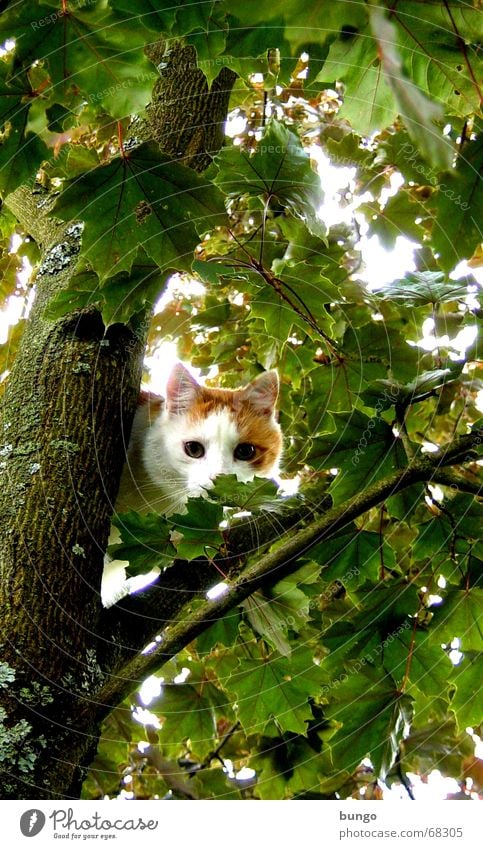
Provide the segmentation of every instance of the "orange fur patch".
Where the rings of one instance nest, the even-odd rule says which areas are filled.
[[[213,414],[226,409],[235,423],[239,434],[239,442],[253,444],[257,450],[254,458],[250,463],[257,473],[262,475],[273,467],[280,455],[282,447],[282,438],[279,426],[275,423],[271,417],[256,411],[246,400],[240,403],[239,398],[240,390],[211,389],[204,387],[200,387],[198,399],[189,410],[188,421],[193,424],[206,418]]]

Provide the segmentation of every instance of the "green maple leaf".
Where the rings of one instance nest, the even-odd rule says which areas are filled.
[[[146,259],[144,263],[139,257],[129,273],[122,272],[109,278],[101,286],[98,276],[92,271],[80,271],[70,278],[68,287],[58,292],[50,302],[46,310],[46,316],[54,320],[74,310],[96,305],[101,311],[102,318],[106,327],[116,323],[128,323],[132,316],[138,313],[144,313],[152,307],[165,282],[167,274]]]
[[[319,752],[320,746],[310,744],[308,740],[300,735],[287,734],[282,736],[263,736],[249,764],[257,771],[257,794],[262,799],[282,799],[287,797],[287,789],[296,794],[304,794],[308,798],[318,798],[311,795],[314,788],[318,788],[323,777],[327,776],[333,769],[328,745]]]
[[[449,589],[445,594],[443,603],[433,608],[433,619],[431,625],[433,636],[442,642],[449,644],[455,636],[460,639],[462,651],[483,651],[483,618],[482,613],[483,591],[475,587],[470,590]]]
[[[210,493],[210,499],[216,499],[221,504],[236,508],[236,512],[245,511],[256,512],[260,511],[281,512],[286,501],[277,495],[278,487],[272,480],[256,478],[248,482],[240,482],[235,475],[221,475],[216,478],[214,486]]]
[[[373,408],[381,412],[388,409],[400,400],[403,385],[394,380],[382,379],[377,379],[369,384],[365,389],[358,393],[365,406]]]
[[[234,647],[239,634],[239,626],[241,619],[241,613],[237,610],[232,610],[223,617],[216,620],[215,623],[202,633],[196,640],[197,651],[200,656],[209,655],[218,644],[229,647]]]
[[[328,539],[321,545],[311,549],[310,556],[318,563],[324,565],[323,575],[324,581],[330,582],[336,580],[340,580],[346,588],[355,588],[369,578],[376,581],[380,571],[382,562],[388,567],[393,567],[395,563],[394,553],[386,541],[382,542],[381,549],[381,539],[378,533],[359,530],[353,526],[350,531]]]
[[[26,319],[22,319],[9,328],[7,338],[5,342],[0,344],[0,365],[1,373],[5,372],[10,369],[13,361],[17,353],[23,334],[26,324]],[[3,388],[0,383],[0,395]]]
[[[320,237],[325,235],[325,227],[316,214],[323,199],[323,193],[318,175],[312,170],[309,157],[296,134],[289,130],[273,118],[268,125],[255,153],[251,155],[234,146],[225,148],[215,159],[219,171],[213,180],[227,196],[234,197],[242,195],[259,198],[261,208],[270,208],[275,210],[286,209],[298,218],[306,222],[309,231]]]
[[[418,537],[415,541],[413,547],[414,556],[418,559],[432,558],[436,555],[447,555],[448,550],[454,559],[454,552],[467,554],[471,549],[476,549],[483,534],[483,526],[482,519],[483,507],[474,499],[470,496],[460,494],[447,503],[451,513],[447,516],[444,512],[424,524],[420,524],[418,530]],[[468,616],[467,626],[471,625],[469,614],[472,606],[472,588],[469,592],[468,598],[462,595],[461,616],[466,609]],[[435,621],[440,621],[440,616],[445,616],[439,607],[434,610]],[[452,597],[448,595],[448,610],[452,610],[452,602],[458,607],[457,601],[449,602]],[[449,639],[460,634],[454,632]],[[472,644],[467,648],[475,648]],[[450,518],[454,515],[455,519]]]
[[[260,291],[250,300],[250,315],[254,318],[260,318],[264,324],[268,335],[274,339],[284,341],[289,337],[296,318],[297,317],[292,308],[276,291],[268,287],[262,288],[260,286]]]
[[[346,87],[344,102],[339,114],[350,121],[355,131],[364,136],[369,136],[377,130],[381,130],[393,123],[397,115],[397,108],[393,94],[383,74],[374,39],[366,31],[348,35],[333,42],[321,71],[314,82],[342,81]]]
[[[50,81],[58,102],[68,101],[75,90],[81,90],[91,103],[102,104],[116,117],[123,117],[147,103],[155,74],[143,52],[145,33],[142,28],[129,26],[129,22],[121,20],[101,3],[87,3],[62,6],[39,3],[18,3],[3,13],[0,23],[0,41],[16,38],[15,57],[18,66],[29,67],[34,63],[44,62],[49,70]]]
[[[162,569],[169,565],[176,553],[170,537],[171,525],[166,519],[155,513],[142,515],[132,511],[121,514],[116,514],[113,518],[113,523],[121,532],[122,543],[109,546],[109,554],[114,559],[130,562],[125,572],[130,577],[146,573],[158,566]]]
[[[201,758],[214,749],[214,739],[216,735],[216,721],[215,708],[226,702],[226,698],[211,683],[205,682],[194,685],[189,682],[184,683],[164,685],[161,696],[149,707],[155,714],[163,717],[163,726],[159,734],[160,742],[176,750],[180,748],[187,739],[191,750]]]
[[[358,134],[367,135],[392,125],[399,111],[414,137],[415,144],[438,167],[448,168],[449,164],[448,151],[450,147],[436,130],[431,120],[441,118],[443,113],[439,105],[434,102],[436,97],[449,113],[463,116],[478,109],[478,89],[476,85],[480,20],[476,9],[465,3],[426,4],[415,2],[391,10],[390,32],[383,40],[383,53],[369,26],[347,20],[332,43],[322,68],[315,81],[316,86],[339,80],[345,84],[344,102],[339,114],[349,120]],[[387,57],[392,55],[401,64],[399,73],[388,73]],[[376,35],[380,35],[377,25],[381,12],[375,9]],[[418,123],[428,131],[418,130]]]
[[[481,240],[481,226],[477,216],[483,207],[483,189],[481,177],[481,170],[483,166],[483,123],[479,119],[475,124],[474,131],[479,134],[475,140],[469,140],[463,145],[454,169],[446,176],[445,181],[441,183],[434,199],[437,211],[432,233],[432,246],[438,254],[438,262],[445,271],[450,271],[463,259],[470,259]]]
[[[455,282],[447,281],[446,275],[441,272],[422,271],[424,272],[408,272],[404,278],[395,280],[391,283],[383,286],[374,293],[374,297],[386,300],[393,300],[409,307],[413,306],[417,307],[428,304],[436,305],[441,302],[448,302],[465,299],[468,293],[467,285],[461,285]]]
[[[462,761],[474,752],[474,744],[467,734],[459,734],[452,718],[445,712],[435,720],[434,715],[423,725],[418,724],[404,740],[403,759],[403,765],[405,770],[421,774],[428,774],[434,769],[439,769],[444,775],[460,776]],[[430,703],[435,704],[434,697]]]
[[[327,435],[315,438],[307,460],[315,469],[336,468],[340,469],[331,487],[334,503],[340,503],[392,472],[406,465],[405,453],[400,442],[394,435],[391,428],[381,419],[368,417],[358,410],[354,410],[350,413],[337,413],[333,415],[336,431]]]
[[[281,729],[304,734],[307,730],[306,722],[313,718],[308,698],[318,694],[323,676],[319,667],[314,664],[310,650],[297,649],[289,659],[275,654],[261,660],[243,660],[226,682],[227,690],[236,694],[239,717],[247,733],[259,733],[273,717]]]
[[[202,177],[158,151],[156,145],[144,144],[127,154],[67,182],[56,203],[55,214],[64,220],[80,220],[84,221],[83,251],[102,281],[117,272],[130,271],[140,246],[161,268],[190,269],[194,247],[199,243],[198,235],[216,224],[217,218],[225,212],[221,194]]]
[[[215,2],[191,3],[187,4],[182,0],[172,0],[168,3],[160,3],[155,0],[136,0],[135,12],[131,0],[109,0],[109,5],[119,17],[128,25],[132,22],[133,13],[141,25],[152,31],[178,37],[186,35],[196,30],[207,30],[215,7]]]
[[[198,67],[202,70],[210,86],[220,72],[221,68],[226,64],[226,59],[217,61],[218,57],[224,52],[228,27],[223,21],[210,18],[205,20],[204,25],[190,31],[186,38],[187,42],[193,45],[196,50]],[[198,8],[206,12],[208,8],[208,4],[204,4],[200,7],[197,6],[185,7],[186,10],[193,8]],[[181,21],[183,27],[188,25]]]
[[[367,13],[363,3],[349,6],[345,3],[328,3],[324,0],[314,0],[308,5],[301,6],[300,0],[288,0],[278,7],[272,0],[260,0],[255,4],[248,4],[243,0],[225,0],[224,5],[229,13],[236,17],[235,34],[246,27],[265,37],[265,42],[260,45],[257,55],[275,42],[283,54],[295,56],[299,55],[303,47],[310,46],[319,48],[334,39],[334,34],[338,32],[345,26],[363,26],[367,19]],[[286,40],[288,49],[283,50],[282,37]],[[262,26],[253,26],[258,23]]]
[[[270,598],[259,592],[252,594],[242,605],[247,619],[255,632],[263,637],[266,642],[279,653],[286,657],[290,656],[292,650],[288,635],[289,630],[298,632],[301,626],[307,621],[309,614],[309,599],[302,590],[286,581],[285,583],[279,582],[273,590]]]
[[[386,81],[393,93],[401,116],[410,136],[426,160],[438,170],[446,170],[450,168],[453,156],[453,147],[437,126],[437,122],[442,123],[444,118],[444,109],[439,103],[435,103],[433,94],[429,97],[409,79],[404,74],[402,60],[397,45],[397,30],[395,24],[385,17],[383,10],[373,5],[370,9],[371,26],[377,41],[378,51]]]
[[[448,687],[448,679],[452,669],[451,662],[439,643],[435,644],[431,631],[427,632],[414,631],[414,627],[403,630],[399,630],[384,649],[383,660],[385,669],[391,674],[395,681],[399,684],[406,680],[406,693],[418,697],[412,690],[416,689],[427,695],[440,696],[444,694]]]
[[[371,179],[372,194],[376,196],[385,183],[384,176],[384,170],[380,170],[382,165],[396,168],[400,172],[407,182],[411,181],[416,184],[434,186],[437,180],[437,173],[434,168],[430,168],[421,155],[416,145],[412,142],[406,129],[402,127],[380,136],[380,142],[373,160],[367,167],[367,179]]]
[[[368,363],[358,360],[347,360],[340,362],[335,362],[328,365],[321,365],[310,373],[310,378],[313,391],[310,397],[306,401],[306,406],[310,431],[314,433],[326,430],[328,426],[326,417],[327,411],[334,412],[348,411],[352,409],[362,388],[378,378],[382,379],[387,375],[387,367],[380,362]]]
[[[118,774],[118,764],[126,762],[129,756],[129,748],[133,735],[133,729],[129,718],[130,706],[125,702],[110,713],[103,724],[103,729],[95,759],[91,765],[82,793],[83,798],[93,798],[99,791],[100,787],[105,794],[114,794],[119,783]]]
[[[289,43],[284,34],[286,30],[284,16],[272,3],[269,15],[270,23],[266,17],[263,26],[253,26],[253,19],[248,22],[239,15],[240,9],[235,10],[230,2],[227,6],[227,21],[229,25],[224,54],[224,58],[230,68],[249,83],[250,78],[255,72],[264,75],[264,86],[273,87],[275,83],[286,84],[290,81],[295,62]],[[269,61],[269,51],[275,48],[279,51],[280,63],[277,75],[273,74]],[[256,7],[250,6],[250,18]]]
[[[176,542],[177,556],[182,559],[191,560],[205,555],[208,548],[213,554],[213,549],[218,549],[223,543],[223,534],[219,527],[223,517],[223,508],[221,504],[216,504],[201,498],[189,498],[187,506],[187,512],[183,514],[174,514],[171,518],[177,533],[182,533],[182,539]]]
[[[268,334],[275,339],[283,340],[287,339],[293,326],[298,327],[304,333],[310,332],[317,334],[318,327],[327,334],[331,332],[333,322],[324,306],[334,300],[343,300],[336,287],[329,281],[321,276],[317,266],[309,266],[304,262],[296,263],[296,267],[290,261],[275,260],[272,266],[277,275],[275,286],[260,285],[260,278],[255,277],[252,283],[239,283],[240,289],[250,292],[250,316],[263,321]]]
[[[170,33],[174,24],[181,0],[173,0],[168,4],[161,4],[155,0],[136,0],[135,14],[137,22],[147,29],[159,33]],[[109,0],[109,5],[113,10],[117,17],[128,25],[132,23],[133,13],[134,15],[132,0]]]
[[[375,154],[364,146],[362,137],[353,132],[345,134],[342,138],[323,138],[321,142],[334,165],[342,164],[346,167],[353,166],[363,170],[370,169],[374,162]]]
[[[29,111],[37,95],[33,92],[27,75],[17,75],[14,79],[9,79],[8,66],[0,62],[0,155],[1,159],[0,174],[0,191],[6,196],[22,184],[31,184],[42,161],[50,157],[51,153],[39,136],[28,129]]]
[[[460,363],[451,363],[451,368],[435,369],[421,373],[409,383],[403,386],[401,391],[400,398],[401,402],[405,404],[410,403],[415,403],[426,398],[428,394],[435,390],[455,381],[461,373],[464,365]]]
[[[481,689],[477,684],[482,681],[483,671],[483,652],[467,652],[462,662],[455,667],[449,681],[456,686],[451,702],[451,708],[455,714],[458,726],[462,731],[467,727],[478,727],[483,719],[483,708],[481,698]]]
[[[371,383],[366,389],[359,393],[366,406],[371,406],[380,411],[390,407],[395,404],[401,404],[405,406],[424,400],[437,389],[455,381],[462,371],[462,363],[452,364],[452,368],[436,369],[424,372],[407,384],[402,384],[396,381],[382,380],[377,380]]]
[[[399,331],[382,322],[378,323],[365,323],[360,326],[355,326],[355,321],[348,327],[343,339],[342,348],[349,356],[353,366],[358,366],[362,371],[361,360],[363,366],[364,376],[369,381],[383,375],[372,375],[367,369],[367,365],[374,365],[379,362],[391,369],[391,376],[396,379],[407,380],[408,371],[411,377],[420,369],[418,353],[408,343],[404,335]]]
[[[352,772],[365,757],[370,756],[377,775],[383,779],[392,765],[397,753],[399,741],[402,737],[409,710],[409,700],[399,695],[393,679],[379,670],[366,667],[365,672],[347,674],[334,690],[335,701],[323,710],[326,718],[338,723],[342,726],[330,741],[334,765],[338,768]]]
[[[416,1],[392,8],[391,20],[396,26],[398,47],[406,74],[421,91],[444,106],[446,114],[464,116],[478,110],[479,96],[477,83],[479,58],[479,46],[481,39],[481,14],[479,9],[472,4],[455,2],[435,3],[421,3]]]
[[[360,588],[351,591],[351,600],[359,608],[356,612],[346,605],[344,609],[348,615],[338,617],[327,629],[323,635],[323,644],[331,653],[323,660],[323,667],[327,674],[338,677],[344,659],[351,662],[363,658],[369,663],[382,656],[385,641],[389,644],[396,634],[412,628],[414,615],[418,608],[418,598],[415,588],[400,581],[388,586],[376,587],[367,580]]]
[[[388,250],[394,249],[397,237],[402,236],[417,242],[422,242],[424,230],[420,223],[416,223],[416,218],[426,217],[426,211],[420,203],[414,202],[406,192],[400,190],[396,195],[390,198],[382,209],[377,201],[361,204],[360,209],[365,215],[368,223],[370,235],[377,235],[384,247]]]
[[[344,295],[340,288],[326,277],[321,276],[320,265],[303,261],[299,262],[294,260],[276,259],[272,264],[272,270],[285,284],[287,288],[287,294],[301,308],[308,309],[317,318],[319,317],[324,303],[337,303],[345,301]]]

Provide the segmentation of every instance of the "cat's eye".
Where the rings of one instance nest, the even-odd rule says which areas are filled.
[[[202,443],[195,441],[189,441],[184,443],[184,450],[186,455],[194,459],[201,459],[205,454],[205,449]]]
[[[253,459],[256,453],[256,449],[254,445],[250,443],[241,443],[236,446],[234,451],[234,455],[235,459],[242,461],[249,461]]]

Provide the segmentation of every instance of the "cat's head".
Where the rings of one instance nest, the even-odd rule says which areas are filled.
[[[221,474],[235,474],[241,482],[251,480],[254,476],[271,477],[277,474],[282,448],[281,430],[275,416],[279,385],[277,372],[273,371],[264,372],[248,385],[236,390],[213,389],[200,385],[182,364],[177,364],[173,369],[168,380],[164,410],[159,420],[151,429],[150,438],[151,446],[166,455],[162,459],[162,464],[166,469],[166,460],[178,478],[184,479],[189,494],[194,495],[211,486],[214,479]]]

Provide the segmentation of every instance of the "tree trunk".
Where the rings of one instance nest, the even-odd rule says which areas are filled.
[[[37,282],[36,300],[9,381],[1,409],[0,474],[0,602],[1,606],[0,715],[0,765],[3,771],[0,794],[2,798],[78,798],[86,768],[96,751],[100,722],[112,705],[97,704],[96,696],[111,675],[144,646],[149,628],[156,632],[158,624],[130,631],[130,645],[115,642],[120,635],[115,612],[102,610],[99,594],[105,547],[140,381],[146,327],[111,326],[106,333],[97,309],[81,310],[52,323],[44,312],[53,296],[68,285],[79,247],[78,227],[64,227],[41,213],[34,196],[22,189],[8,199],[8,206],[45,251]],[[191,165],[199,171],[218,143],[234,76],[226,77],[207,96],[206,79],[177,53],[176,106],[184,104],[176,125],[178,156],[184,152]],[[162,122],[172,122],[173,109],[152,111],[147,121],[160,143],[167,136]],[[211,138],[191,130],[194,125],[207,126],[215,128]],[[179,95],[184,82],[192,107],[186,112],[187,99]],[[157,102],[163,99],[163,78],[157,84]]]
[[[129,431],[140,379],[142,340],[126,327],[119,327],[106,334],[99,313],[93,308],[52,323],[43,316],[50,298],[67,283],[79,245],[75,235],[68,236],[47,253],[37,280],[37,296],[8,385],[2,407],[0,526],[2,669],[7,686],[2,690],[2,730],[4,737],[1,757],[5,775],[1,785],[3,798],[46,798],[64,795],[68,787],[72,796],[80,789],[81,773],[76,765],[84,760],[85,750],[95,748],[95,727],[77,728],[76,718],[80,702],[91,697],[104,676],[97,661],[100,608],[99,590],[110,517],[122,466],[125,434]],[[24,193],[10,202],[26,224],[31,209]]]

